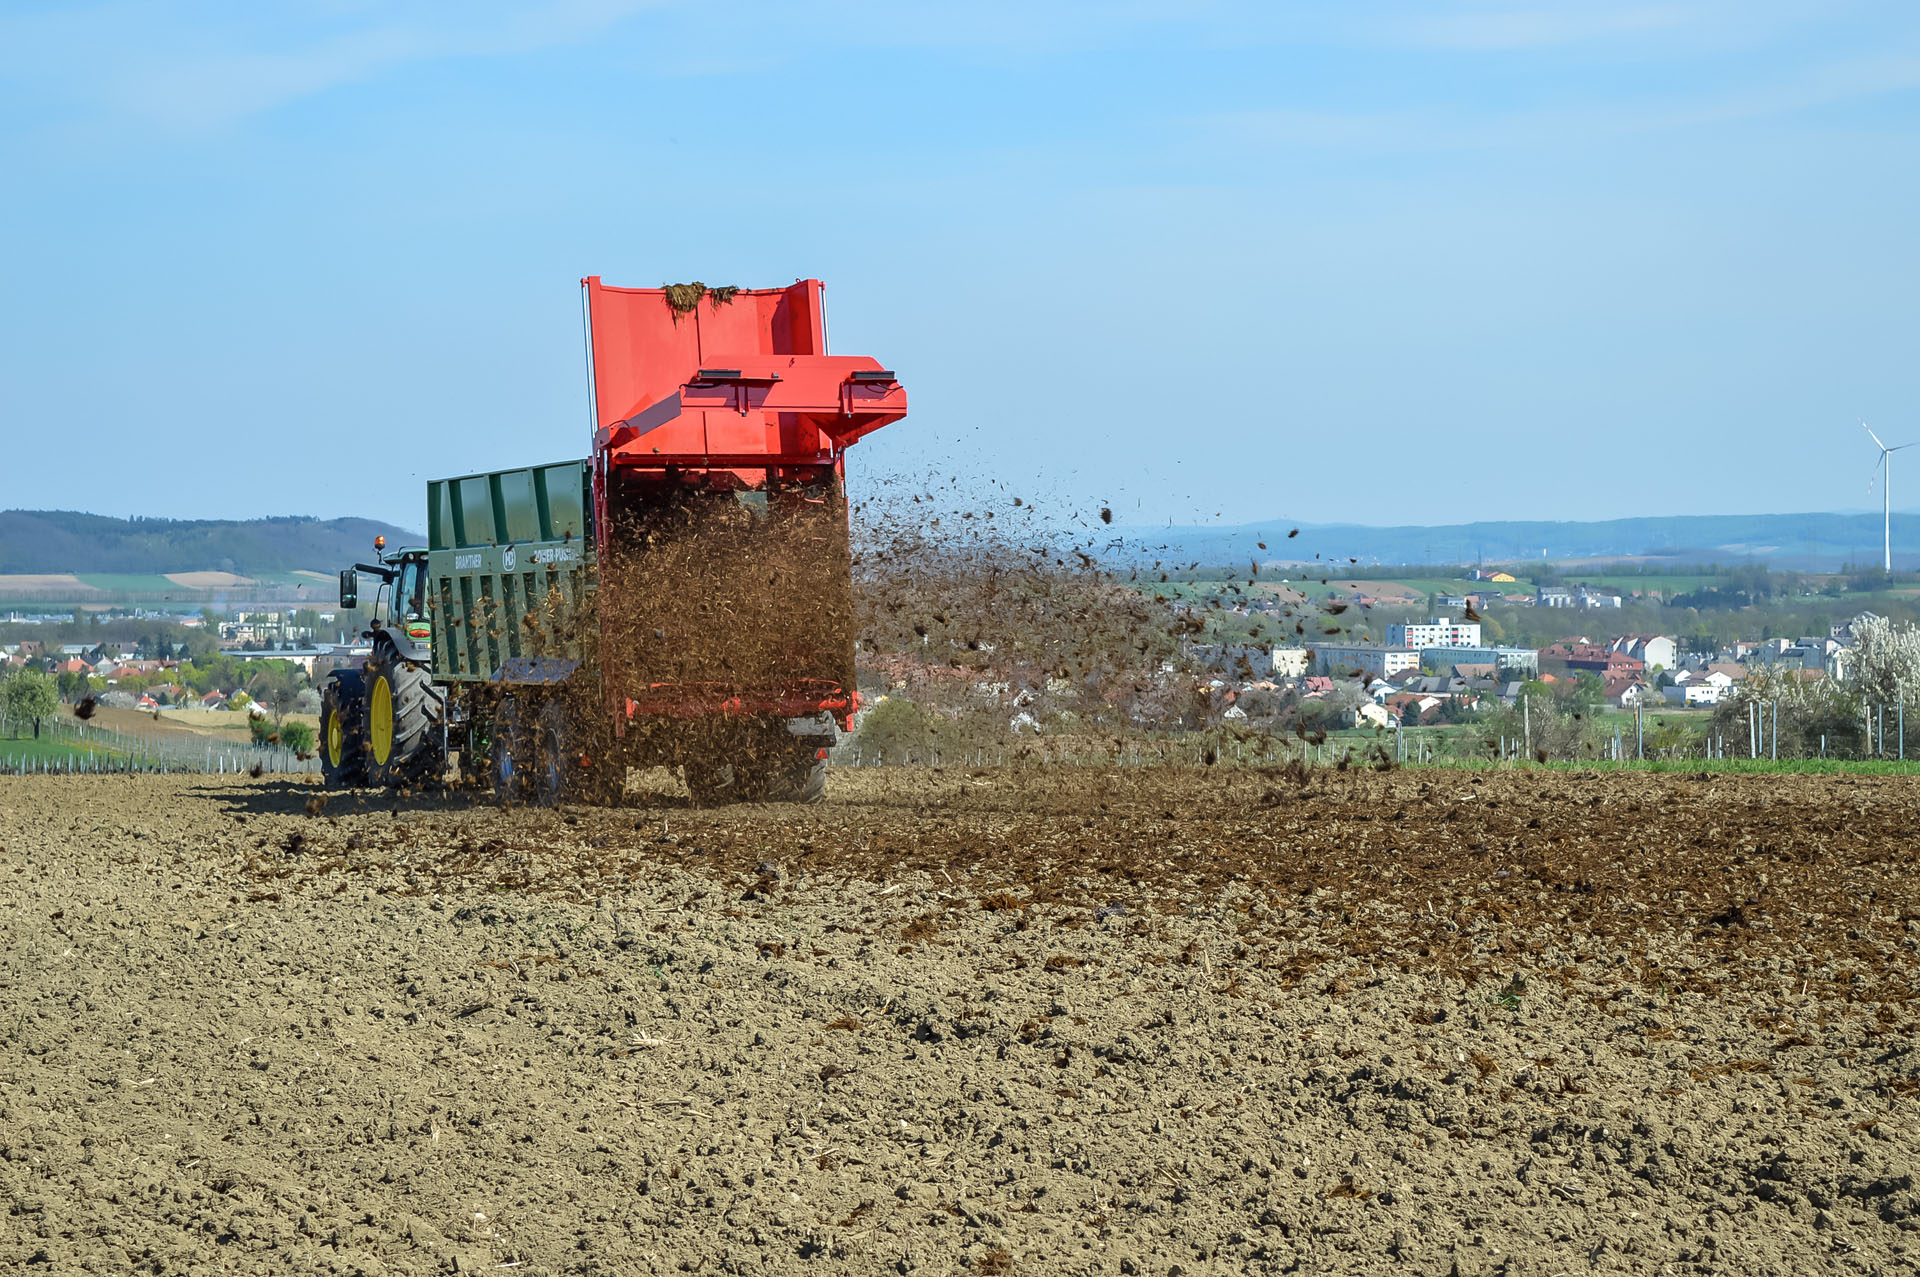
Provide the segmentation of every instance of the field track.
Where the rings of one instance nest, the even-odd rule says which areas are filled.
[[[838,773],[822,807],[691,810],[669,795],[641,808],[506,811],[444,798],[330,800],[306,785],[201,776],[0,779],[0,1271],[210,1273],[897,1273],[1901,1273],[1920,1265],[1920,1053],[1914,1046],[1920,910],[1913,827],[1920,782],[1894,777],[1031,768],[988,772],[877,769]]]

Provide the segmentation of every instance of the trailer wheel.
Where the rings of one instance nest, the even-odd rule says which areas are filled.
[[[809,757],[804,762],[805,771],[792,801],[804,804],[820,803],[825,799],[828,768],[828,760],[824,757]]]
[[[438,731],[441,703],[433,691],[427,670],[396,658],[377,664],[368,664],[365,679],[365,737],[367,744],[367,773],[372,784],[393,787],[424,779],[438,779],[444,771]]]
[[[769,761],[752,775],[739,796],[741,800],[809,804],[824,800],[827,774],[827,759],[815,756],[821,752],[817,747],[798,748],[788,757]]]
[[[522,709],[518,698],[511,693],[502,697],[493,715],[490,748],[489,770],[496,800],[507,807],[524,800],[527,786],[525,773],[527,737],[522,724]]]
[[[534,801],[543,806],[555,806],[577,797],[580,781],[576,734],[564,700],[559,697],[550,697],[542,707],[538,720],[536,770],[530,778]]]
[[[760,749],[746,751],[742,761],[729,764],[689,763],[684,769],[688,790],[695,805],[704,807],[743,802],[816,803],[825,799],[827,762],[816,745],[802,745],[784,736],[770,743],[763,742]]]
[[[365,783],[366,758],[362,736],[365,711],[362,680],[358,671],[340,671],[328,680],[322,699],[320,730],[322,770],[325,787],[331,790],[363,787]]]
[[[684,779],[692,802],[697,807],[714,807],[741,800],[736,779],[737,773],[732,764],[703,762],[689,762],[683,766]]]

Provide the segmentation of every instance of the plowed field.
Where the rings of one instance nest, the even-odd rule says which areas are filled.
[[[501,810],[440,799],[318,801],[311,787],[203,777],[0,778],[0,1271],[194,1273],[1271,1273],[1896,1273],[1920,1265],[1920,1065],[1913,1003],[1920,926],[1911,781],[1893,778],[1058,769],[1009,772],[878,770],[840,774],[819,808]]]

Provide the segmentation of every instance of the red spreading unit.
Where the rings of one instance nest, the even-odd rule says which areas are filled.
[[[906,393],[893,373],[871,358],[828,355],[821,281],[806,278],[784,289],[613,288],[590,276],[582,281],[595,421],[593,489],[601,635],[598,661],[617,740],[650,739],[659,757],[702,756],[771,740],[776,755],[794,746],[788,722],[828,713],[844,726],[857,704],[853,597],[843,456],[848,445],[907,414]],[[738,740],[698,750],[687,743],[688,722],[730,723]]]
[[[608,288],[597,276],[583,279],[595,417],[596,468],[705,471],[708,483],[760,486],[769,470],[840,465],[841,450],[865,435],[906,415],[906,393],[893,374],[871,358],[827,355],[822,282],[808,278],[784,289],[708,291],[684,310],[673,306],[668,289]]]

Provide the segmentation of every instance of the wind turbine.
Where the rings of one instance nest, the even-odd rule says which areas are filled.
[[[1891,574],[1890,503],[1890,457],[1892,452],[1916,446],[1911,443],[1890,448],[1862,421],[1863,427],[1881,451],[1881,456],[1874,469],[1882,472],[1880,476],[1883,494],[1884,570]],[[1870,494],[1874,480],[1870,476],[1869,489]]]

